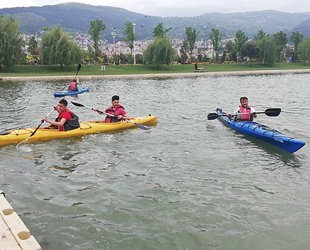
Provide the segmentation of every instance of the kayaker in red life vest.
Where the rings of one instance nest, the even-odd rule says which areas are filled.
[[[114,95],[112,98],[112,106],[106,109],[104,112],[112,115],[117,116],[117,118],[107,115],[105,119],[105,122],[108,123],[113,123],[118,122],[123,119],[125,119],[129,120],[130,118],[126,113],[124,107],[119,104],[119,96]],[[98,111],[98,109],[96,108],[92,109],[96,112],[97,112],[101,115],[105,113]]]
[[[73,92],[78,91],[78,86],[77,86],[79,82],[79,78],[76,76],[75,78],[70,84],[68,88],[68,92],[69,91]]]
[[[73,112],[68,109],[67,108],[68,103],[67,102],[65,99],[61,99],[63,100],[60,100],[58,106],[56,106],[53,108],[59,112],[58,116],[56,119],[56,121],[50,121],[45,117],[41,119],[45,121],[45,122],[49,123],[54,126],[58,126],[59,131],[66,131],[74,129],[80,127],[78,118]]]
[[[248,98],[246,97],[241,97],[240,99],[240,103],[241,105],[235,109],[233,113],[235,118],[235,120],[246,120],[253,121],[254,118],[256,118],[255,109],[249,106],[248,105]],[[238,113],[242,113],[244,114],[245,115],[238,115]],[[227,114],[227,116],[231,117],[232,116],[231,114]],[[247,113],[248,114],[246,114],[243,113]]]

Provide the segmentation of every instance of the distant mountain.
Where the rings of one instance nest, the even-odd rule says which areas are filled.
[[[291,30],[291,32],[289,32],[289,36],[290,34],[291,36],[292,31],[298,31],[298,32],[303,34],[304,36],[304,38],[306,38],[310,36],[310,19],[307,20],[296,26]]]
[[[74,33],[78,32],[83,33],[87,33],[89,29],[91,20],[101,19],[106,24],[107,28],[105,31],[101,32],[102,38],[112,42],[112,37],[111,32],[117,32],[116,41],[121,40],[121,30],[127,20],[137,24],[135,29],[138,40],[147,39],[152,39],[152,30],[162,21],[165,28],[172,27],[168,35],[177,38],[185,38],[185,28],[190,26],[200,31],[198,38],[207,39],[212,28],[216,28],[223,32],[224,38],[234,36],[237,30],[243,30],[250,38],[261,29],[268,34],[272,34],[281,31],[288,32],[302,23],[310,19],[310,13],[288,13],[273,11],[262,11],[224,14],[222,13],[210,13],[193,17],[164,17],[148,16],[130,11],[120,8],[101,6],[95,6],[77,3],[65,3],[67,4],[48,5],[40,7],[28,7],[8,8],[0,9],[0,15],[12,15],[13,18],[20,21],[20,29],[27,34],[34,34],[40,32],[42,27],[48,26],[53,28],[55,25],[60,24],[66,32]]]

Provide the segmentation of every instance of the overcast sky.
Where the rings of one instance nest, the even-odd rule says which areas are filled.
[[[38,6],[60,4],[58,3],[75,2],[84,3],[92,5],[119,7],[135,12],[143,14],[163,17],[172,16],[196,16],[207,13],[216,12],[225,13],[242,12],[266,10],[273,10],[292,13],[295,12],[310,12],[310,0],[261,0],[257,1],[245,0],[198,0],[194,1],[188,0],[77,0],[73,1],[63,0],[1,0],[0,9],[4,8]]]

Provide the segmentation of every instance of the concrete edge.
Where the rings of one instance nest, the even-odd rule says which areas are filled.
[[[95,75],[87,76],[81,75],[79,76],[80,80],[105,79],[110,79],[143,78],[177,78],[190,77],[223,76],[227,76],[250,75],[255,75],[278,74],[295,74],[310,73],[310,69],[293,69],[289,70],[262,70],[240,71],[234,71],[212,72],[186,73],[174,73],[152,74],[143,74],[121,75]],[[74,78],[71,76],[33,76],[29,77],[0,77],[0,81],[46,81],[67,80],[71,80]]]

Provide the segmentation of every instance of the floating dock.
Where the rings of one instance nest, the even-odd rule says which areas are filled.
[[[0,250],[41,250],[40,246],[36,240],[30,233],[30,232],[6,199],[4,192],[0,191]]]

